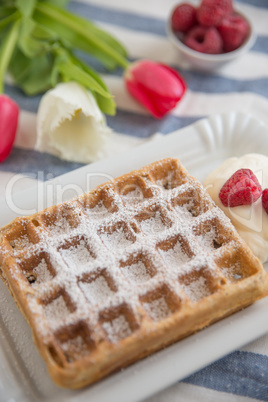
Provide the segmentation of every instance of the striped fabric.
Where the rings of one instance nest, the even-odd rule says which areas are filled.
[[[268,123],[268,0],[241,0],[236,2],[238,8],[252,18],[258,37],[253,47],[247,54],[213,74],[202,73],[191,70],[176,54],[165,33],[165,25],[168,14],[175,4],[176,0],[83,0],[70,2],[69,9],[91,19],[120,39],[127,48],[131,60],[146,58],[166,63],[179,70],[187,82],[189,89],[186,96],[172,113],[162,120],[155,120],[126,93],[121,76],[121,70],[109,75],[95,62],[94,67],[100,72],[115,98],[118,107],[117,116],[107,118],[108,125],[116,132],[123,136],[127,149],[148,139],[156,132],[164,135],[188,125],[210,114],[232,111],[249,112]],[[268,401],[268,335],[237,351],[149,399],[150,402],[207,401],[246,401],[255,400]],[[44,171],[42,176],[45,180],[68,172],[81,166],[77,163],[66,162],[48,154],[41,154],[34,150],[36,117],[40,96],[27,97],[13,85],[7,77],[5,92],[18,102],[22,110],[19,130],[14,148],[9,158],[0,165],[0,196],[4,196],[5,185],[16,172],[28,177],[23,183],[23,187],[31,185],[32,181],[38,179],[36,171]]]

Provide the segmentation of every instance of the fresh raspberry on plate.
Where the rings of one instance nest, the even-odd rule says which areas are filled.
[[[178,5],[173,12],[171,19],[172,29],[176,32],[181,32],[183,33],[187,31],[193,27],[196,23],[196,8],[193,6],[189,4],[185,3]]]
[[[213,54],[218,54],[222,52],[223,48],[223,42],[221,37],[217,29],[213,27],[209,27],[195,26],[186,34],[184,42],[186,45],[194,50],[204,53]]]
[[[233,14],[225,17],[223,19],[218,27],[218,29],[223,40],[224,48],[224,52],[229,52],[234,50],[238,48],[244,41],[247,37],[250,31],[250,27],[247,21],[243,17],[238,14]]]
[[[201,4],[197,10],[197,19],[200,24],[206,26],[215,26],[219,25],[223,18],[229,14],[233,12],[232,0],[202,0]]]
[[[268,188],[267,188],[263,190],[262,195],[262,203],[263,207],[268,215]]]
[[[220,190],[219,197],[221,201],[225,207],[233,207],[243,205],[250,205],[259,199],[262,193],[262,189],[260,184],[257,178],[254,174],[250,169],[239,169],[229,178]]]

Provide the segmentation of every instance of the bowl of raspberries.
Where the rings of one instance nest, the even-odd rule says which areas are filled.
[[[245,53],[253,44],[255,40],[255,35],[250,19],[234,8],[232,0],[202,0],[198,7],[194,5],[186,2],[177,4],[172,11],[168,20],[167,27],[168,36],[179,52],[192,66],[202,69],[207,70],[215,69]]]

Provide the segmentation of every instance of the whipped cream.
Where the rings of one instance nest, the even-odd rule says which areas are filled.
[[[268,259],[268,215],[262,206],[261,196],[257,201],[250,205],[246,205],[234,207],[225,207],[219,198],[219,194],[220,190],[224,184],[238,169],[245,168],[251,169],[258,179],[263,189],[268,188],[268,157],[260,154],[247,154],[241,157],[235,157],[227,159],[224,163],[208,175],[203,184],[214,201],[224,212],[231,220],[240,235],[246,242],[253,252],[264,264]]]

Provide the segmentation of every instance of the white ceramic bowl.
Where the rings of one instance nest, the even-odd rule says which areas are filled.
[[[250,28],[250,32],[247,39],[244,42],[239,48],[233,51],[227,53],[217,54],[208,54],[199,52],[192,49],[184,44],[176,35],[172,29],[171,24],[171,18],[174,8],[171,12],[167,22],[166,28],[168,37],[171,42],[177,50],[181,58],[189,63],[194,68],[207,71],[216,69],[220,67],[226,63],[230,62],[234,60],[238,57],[247,52],[253,45],[256,39],[256,35],[251,22],[249,18],[244,14],[237,10],[234,11],[243,17],[249,24]]]

